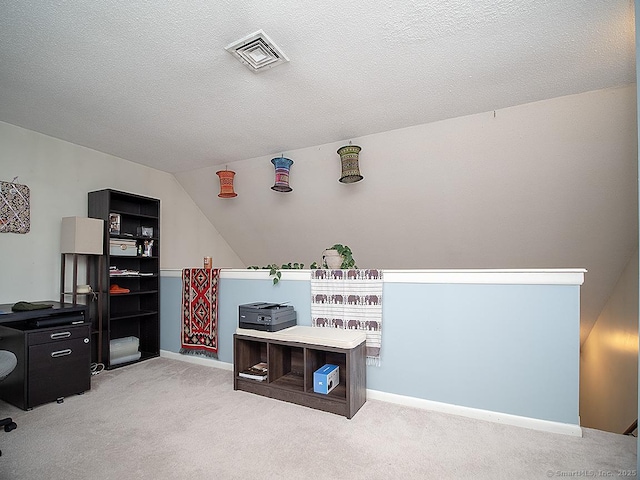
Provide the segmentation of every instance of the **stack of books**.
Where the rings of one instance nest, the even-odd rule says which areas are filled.
[[[267,364],[264,362],[260,362],[240,372],[239,376],[243,378],[254,379],[252,380],[262,381],[266,380],[268,372]]]
[[[119,269],[115,266],[111,266],[110,268],[110,272],[109,272],[111,277],[118,276],[136,276],[141,275],[139,271],[123,269],[123,270]]]

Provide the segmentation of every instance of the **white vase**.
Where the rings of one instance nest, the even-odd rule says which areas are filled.
[[[337,250],[333,249],[328,249],[323,252],[323,264],[326,263],[328,269],[340,269],[342,265],[343,257],[339,254]]]

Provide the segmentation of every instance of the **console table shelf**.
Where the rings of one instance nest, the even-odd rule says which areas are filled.
[[[234,389],[253,393],[341,415],[351,419],[366,401],[366,375],[365,346],[366,334],[360,331],[331,329],[296,326],[276,332],[268,332],[238,328],[234,336]],[[339,366],[339,384],[327,395],[314,392],[313,377],[314,372],[326,364],[334,364]],[[260,362],[266,362],[268,369],[267,380],[261,381],[240,377],[238,373]]]

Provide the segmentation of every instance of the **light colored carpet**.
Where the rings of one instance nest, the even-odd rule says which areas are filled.
[[[369,400],[352,419],[246,393],[233,391],[232,372],[164,358],[159,358],[94,376],[91,390],[83,395],[68,397],[62,404],[50,403],[25,412],[0,401],[0,418],[11,415],[18,424],[18,429],[8,433],[0,431],[0,479],[9,480],[245,479],[535,479],[564,477],[578,471],[611,472],[604,475],[619,478],[618,472],[636,469],[636,438],[587,429],[582,438],[536,431]]]

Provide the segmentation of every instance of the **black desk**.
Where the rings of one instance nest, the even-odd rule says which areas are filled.
[[[52,305],[52,308],[36,310],[16,312],[11,311],[14,304],[0,304],[0,325],[3,324],[43,318],[58,318],[67,315],[81,315],[86,316],[86,306],[78,304],[74,305],[69,303],[62,303],[54,301],[38,301],[31,303]]]
[[[13,372],[0,383],[0,398],[20,408],[27,410],[41,404],[53,401],[61,402],[67,395],[83,393],[90,389],[90,366],[91,346],[90,323],[86,319],[86,306],[49,301],[39,301],[34,303],[53,304],[53,308],[18,312],[11,312],[12,304],[0,304],[0,349],[12,351],[16,355],[18,362]]]

